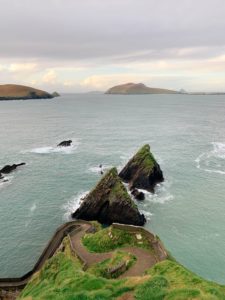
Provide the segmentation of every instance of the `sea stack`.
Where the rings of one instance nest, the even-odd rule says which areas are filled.
[[[153,192],[156,184],[164,181],[164,177],[159,165],[150,151],[150,145],[146,144],[133,156],[127,164],[122,170],[119,175],[123,182],[128,183],[130,190],[139,189],[143,189],[148,191]]]
[[[142,226],[146,221],[144,215],[139,212],[137,207],[129,195],[121,180],[118,175],[116,168],[111,168],[102,178],[93,190],[84,198],[82,203],[80,206],[72,215],[73,218],[87,220],[96,220],[103,224],[109,225],[113,223],[119,223],[135,225]]]

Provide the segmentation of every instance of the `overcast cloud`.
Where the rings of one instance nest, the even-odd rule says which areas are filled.
[[[177,89],[183,88],[189,90],[211,90],[225,91],[225,0],[94,0],[0,0],[0,34],[1,38],[0,59],[0,83],[12,82],[32,85],[50,90],[57,89],[61,91],[82,91],[100,89],[104,90],[114,84],[130,81],[143,81],[148,85],[153,86]]]

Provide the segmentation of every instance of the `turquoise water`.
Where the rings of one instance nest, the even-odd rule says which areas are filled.
[[[107,168],[114,165],[120,168],[137,149],[145,143],[149,143],[154,154],[163,169],[166,181],[158,187],[155,195],[148,195],[146,200],[138,206],[146,215],[148,219],[147,227],[160,236],[168,250],[182,264],[204,277],[225,284],[225,183],[225,96],[152,95],[134,96],[90,95],[66,95],[52,100],[45,100],[0,102],[0,166],[24,161],[28,164],[9,176],[9,183],[0,183],[0,277],[18,276],[28,271],[33,265],[56,228],[69,218],[69,214],[77,207],[81,195],[91,189],[100,177],[96,169],[101,162]],[[71,149],[58,150],[55,146],[64,139],[72,139],[74,143]]]

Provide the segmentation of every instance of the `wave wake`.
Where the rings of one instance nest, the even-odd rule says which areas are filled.
[[[212,142],[211,145],[212,145],[212,149],[199,155],[195,160],[197,168],[209,173],[215,173],[223,175],[225,175],[225,143],[217,142]]]

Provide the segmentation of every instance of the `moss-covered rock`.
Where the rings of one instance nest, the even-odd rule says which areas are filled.
[[[128,183],[131,190],[137,188],[144,189],[151,192],[154,192],[154,188],[156,184],[161,182],[164,180],[162,172],[159,165],[150,151],[150,145],[146,144],[133,156],[127,164],[122,170],[119,175],[124,182]]]
[[[97,185],[83,200],[81,205],[72,215],[73,218],[88,220],[97,220],[101,223],[106,224],[110,224],[114,222],[136,225],[144,225],[145,221],[146,221],[144,215],[139,212],[137,207],[129,195],[121,180],[118,175],[116,168],[113,168],[107,172]]]

